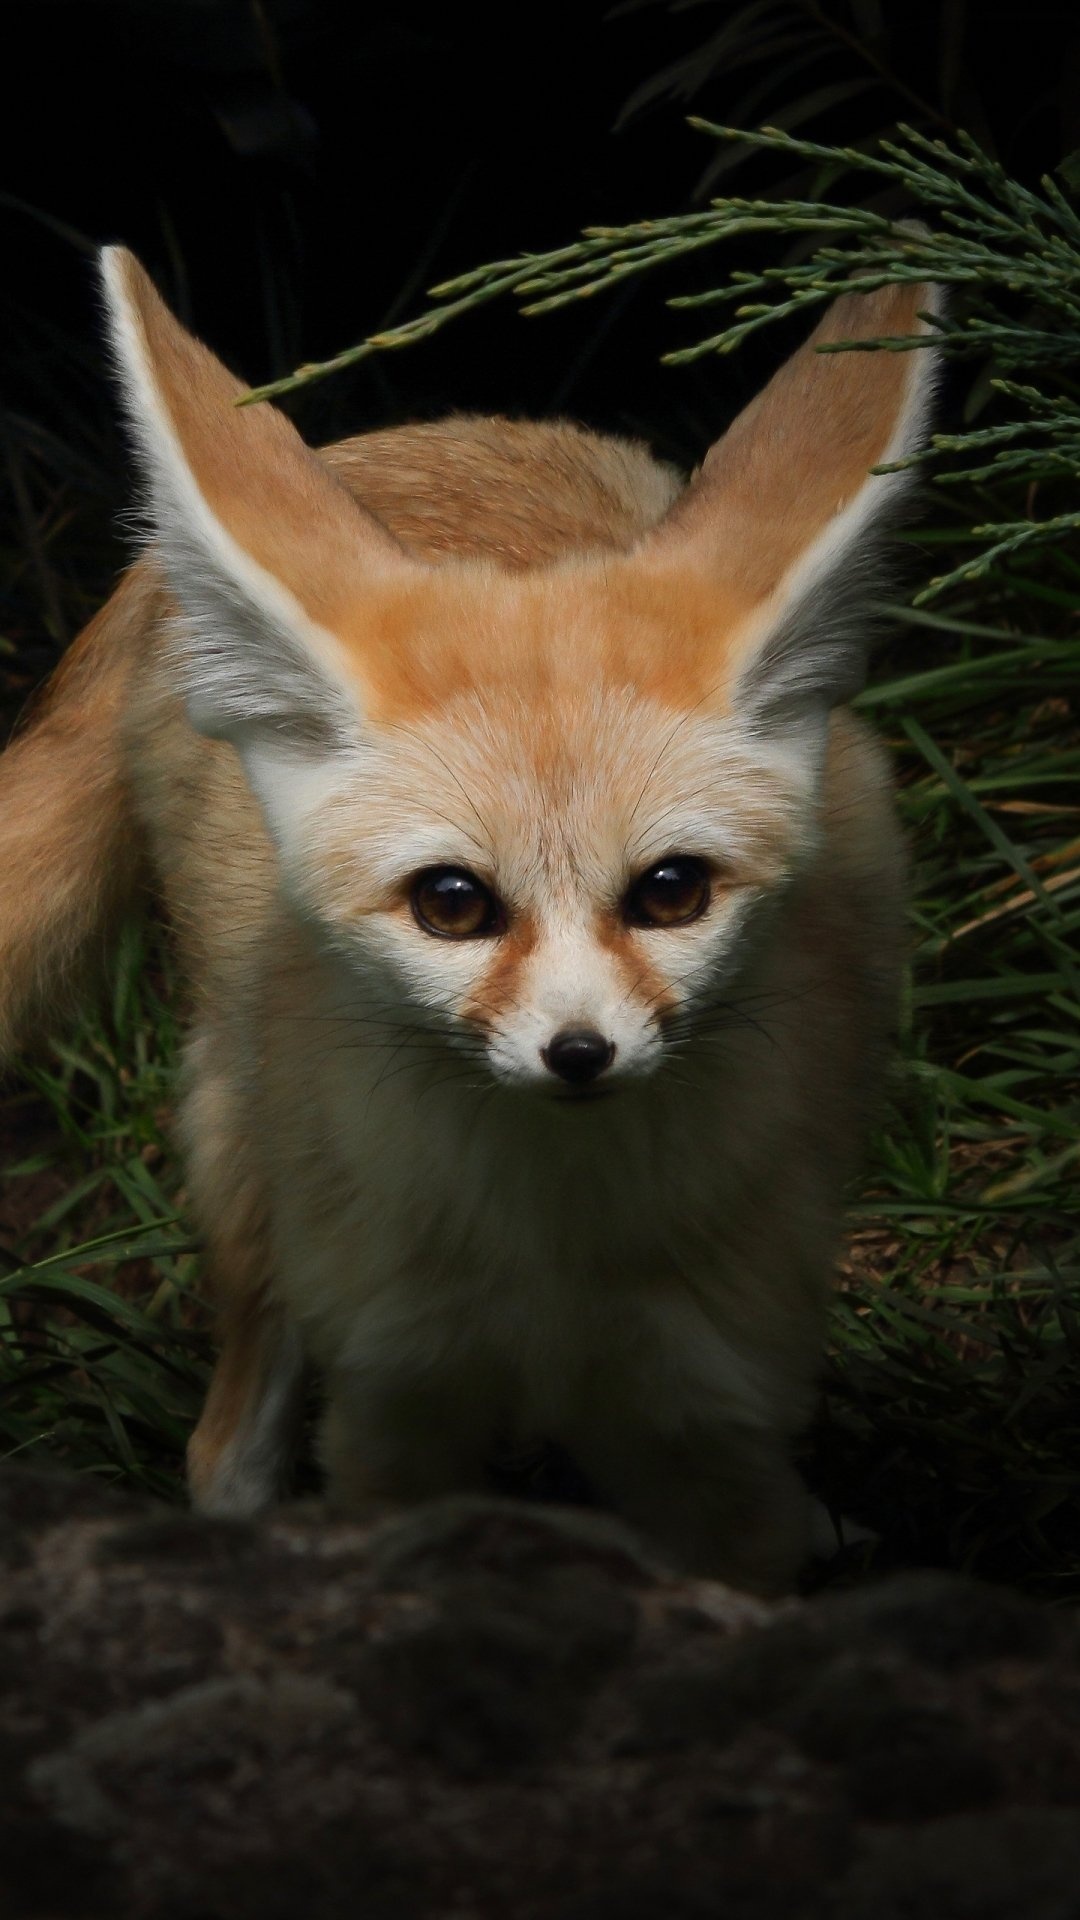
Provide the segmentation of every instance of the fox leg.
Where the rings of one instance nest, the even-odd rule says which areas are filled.
[[[811,1550],[812,1502],[778,1435],[729,1419],[691,1420],[677,1435],[642,1423],[641,1418],[612,1419],[610,1408],[566,1441],[574,1458],[602,1502],[649,1538],[680,1569],[765,1595],[789,1592]]]
[[[411,1503],[457,1492],[490,1490],[489,1463],[495,1421],[474,1383],[454,1380],[437,1387],[426,1381],[376,1381],[343,1373],[328,1383],[328,1402],[320,1438],[320,1455],[326,1471],[328,1499],[336,1506],[353,1511],[381,1501]]]
[[[188,1477],[193,1503],[200,1511],[240,1517],[256,1514],[274,1502],[287,1487],[304,1398],[305,1366],[299,1337],[270,1295],[271,1259],[268,1214],[263,1186],[243,1123],[237,1079],[228,1073],[228,1053],[219,1036],[201,1033],[190,1043],[187,1062],[188,1090],[180,1125],[187,1144],[188,1181],[196,1217],[206,1239],[206,1270],[219,1321],[220,1352],[201,1417],[188,1445]]]
[[[227,1308],[220,1319],[221,1348],[204,1407],[187,1449],[188,1480],[194,1507],[203,1512],[235,1517],[253,1516],[274,1503],[287,1489],[304,1396],[305,1372],[303,1355],[297,1333],[286,1325],[278,1309],[259,1302],[245,1302],[238,1310]]]

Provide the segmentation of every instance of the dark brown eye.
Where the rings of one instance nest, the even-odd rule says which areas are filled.
[[[499,932],[501,925],[501,913],[498,901],[488,888],[468,871],[449,867],[427,869],[417,877],[412,890],[411,902],[415,918],[426,932],[449,938],[470,938]]]
[[[709,872],[705,862],[693,856],[670,856],[645,872],[636,880],[626,896],[625,915],[632,924],[653,927],[669,927],[685,924],[699,917],[707,908],[710,898]]]

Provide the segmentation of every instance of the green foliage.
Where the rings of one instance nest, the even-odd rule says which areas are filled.
[[[894,1095],[852,1223],[810,1472],[832,1507],[872,1525],[880,1539],[852,1552],[856,1565],[938,1561],[1076,1597],[1080,1590],[1080,1242],[1074,1211],[1080,1148],[1080,994],[1075,942],[1080,916],[1080,741],[1073,716],[1080,687],[1077,574],[1070,554],[1048,554],[1030,586],[997,563],[978,591],[978,610],[1019,625],[1054,608],[1061,637],[1006,632],[959,613],[910,614],[890,653],[903,669],[873,685],[860,701],[892,744],[901,776],[901,807],[914,853],[912,966]],[[934,657],[946,649],[949,658],[910,671],[911,654]]]
[[[206,1387],[209,1341],[196,1293],[196,1243],[180,1219],[165,1135],[173,1092],[176,1048],[167,953],[132,928],[123,941],[110,1008],[84,1022],[74,1039],[55,1042],[43,1064],[28,1066],[2,1110],[7,1132],[33,1148],[6,1167],[2,1193],[8,1212],[24,1220],[15,1246],[0,1244],[0,1457],[46,1453],[74,1466],[176,1498],[182,1449]]]
[[[1080,214],[1058,184],[1047,176],[1038,193],[1016,181],[962,132],[951,145],[906,126],[870,154],[803,140],[774,128],[751,133],[694,120],[702,132],[745,149],[767,150],[885,181],[932,225],[891,218],[868,206],[801,200],[720,198],[707,209],[617,228],[592,227],[570,247],[491,263],[431,289],[436,305],[416,318],[255,392],[253,399],[281,397],[380,351],[411,345],[497,297],[516,297],[528,316],[549,313],[723,244],[810,235],[815,242],[807,257],[730,273],[722,286],[668,298],[676,310],[735,307],[724,327],[665,356],[673,366],[732,350],[766,327],[793,317],[811,318],[840,292],[867,292],[887,284],[933,282],[959,295],[952,312],[934,324],[934,341],[951,360],[977,357],[997,370],[991,389],[1016,417],[934,439],[931,456],[951,455],[958,464],[942,478],[954,484],[1010,478],[1053,484],[1080,472],[1080,408],[1073,397],[1080,350]],[[983,572],[993,560],[1080,530],[1080,511],[1073,508],[1051,518],[996,520],[969,529],[980,551],[924,587],[920,600]],[[863,341],[854,350],[918,350],[929,344],[925,334],[903,340]],[[1000,377],[1018,369],[1039,375],[1038,386]]]

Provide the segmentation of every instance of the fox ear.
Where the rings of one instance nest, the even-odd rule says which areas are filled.
[[[934,287],[905,285],[838,298],[817,328],[710,451],[699,473],[646,543],[646,551],[667,563],[689,564],[713,574],[729,616],[724,694],[763,729],[803,724],[856,692],[864,679],[868,647],[868,601],[874,586],[881,540],[909,491],[909,474],[873,474],[870,469],[915,452],[924,439],[935,383],[934,349],[819,352],[838,342],[929,337],[933,330],[924,316],[940,312],[940,297]]]
[[[101,261],[110,330],[136,448],[146,477],[150,526],[182,618],[176,644],[190,719],[199,732],[237,744],[258,789],[267,756],[278,763],[355,738],[360,716],[361,686],[340,636],[375,577],[415,567],[389,533],[357,505],[303,442],[283,414],[263,404],[238,409],[236,402],[247,390],[171,314],[136,259],[123,248],[106,248]]]

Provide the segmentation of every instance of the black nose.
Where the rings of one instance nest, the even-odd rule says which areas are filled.
[[[541,1054],[545,1064],[551,1071],[569,1083],[582,1084],[594,1080],[610,1065],[615,1053],[615,1047],[594,1030],[580,1028],[564,1030],[556,1034]]]

